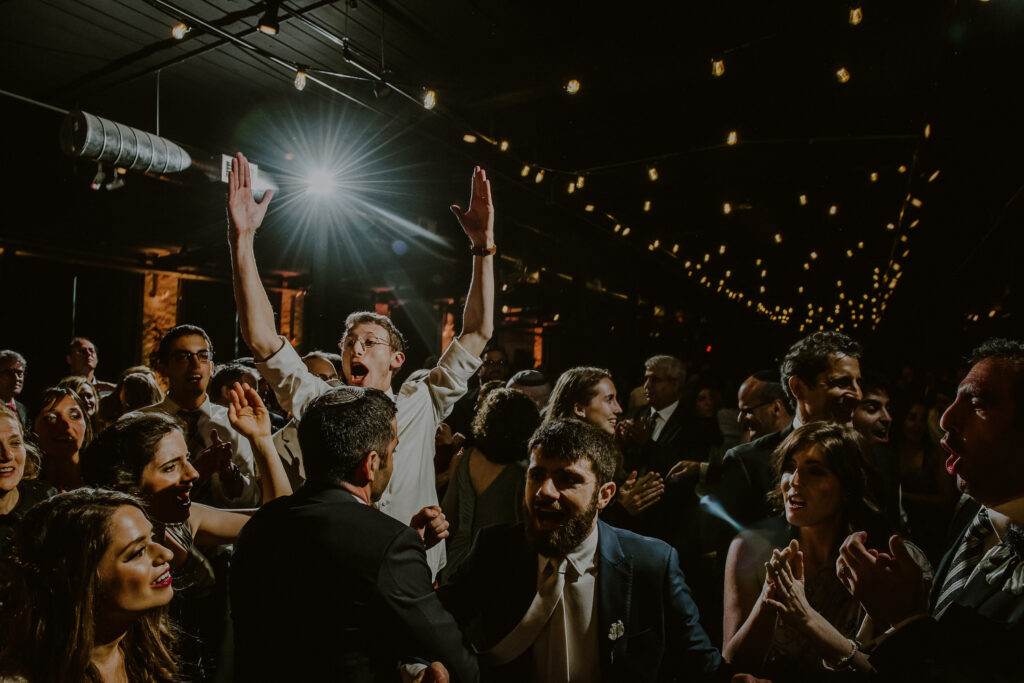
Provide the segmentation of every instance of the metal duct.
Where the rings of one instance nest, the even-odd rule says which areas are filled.
[[[65,119],[61,129],[60,140],[62,150],[68,155],[107,163],[132,170],[160,174],[180,172],[190,167],[192,162],[190,155],[180,146],[162,137],[81,111],[71,111]]]

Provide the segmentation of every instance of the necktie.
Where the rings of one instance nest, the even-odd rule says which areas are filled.
[[[656,411],[652,411],[651,417],[649,418],[652,429],[651,436],[652,440],[657,441],[657,439],[660,435],[659,427],[661,420],[660,414]]]
[[[203,414],[201,410],[180,410],[176,415],[185,423],[186,431],[186,444],[189,450],[190,456],[194,458],[201,451],[205,448],[205,444],[199,432],[198,423]]]
[[[984,540],[993,531],[988,516],[987,511],[983,506],[971,523],[955,555],[944,583],[935,604],[933,615],[938,618],[946,610],[966,584],[971,574],[983,555]]]
[[[544,568],[537,594],[521,621],[510,633],[491,649],[481,654],[490,665],[499,666],[515,660],[531,646],[551,617],[562,598],[567,560],[550,558]],[[560,627],[564,639],[564,622]]]

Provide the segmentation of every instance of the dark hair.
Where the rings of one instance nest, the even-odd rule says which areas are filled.
[[[66,353],[69,355],[74,351],[76,346],[80,345],[80,342],[88,342],[93,343],[95,349],[95,344],[85,337],[81,336],[77,336],[72,338],[67,347]]]
[[[968,356],[968,361],[973,365],[988,359],[997,359],[1005,361],[1012,365],[1017,371],[1016,381],[1011,391],[1015,406],[1014,424],[1019,428],[1024,426],[1024,342],[1002,338],[992,338],[983,343]]]
[[[181,337],[194,335],[203,337],[206,342],[211,355],[212,356],[214,350],[212,342],[206,331],[197,326],[189,324],[183,324],[175,327],[168,331],[161,339],[156,354],[159,361],[165,364],[169,362],[170,347],[173,342]]]
[[[475,444],[489,461],[500,464],[509,464],[528,457],[527,447],[531,436],[540,424],[540,417],[534,401],[524,393],[511,389],[499,388],[490,392],[473,421],[472,428]]]
[[[852,427],[829,422],[814,422],[795,429],[772,453],[772,463],[776,478],[776,485],[768,494],[767,499],[776,511],[784,510],[784,502],[780,484],[784,467],[798,451],[817,445],[821,447],[827,466],[838,478],[846,496],[843,521],[859,530],[866,528],[871,514],[864,500],[868,485],[865,455],[866,444],[861,434]]]
[[[87,385],[92,389],[95,400],[96,398],[98,408],[99,393],[96,389],[94,385],[87,377],[79,375],[73,375],[62,378],[57,384],[58,387],[70,389],[80,395],[83,386]]]
[[[88,485],[109,489],[116,489],[137,493],[141,483],[143,469],[151,460],[159,443],[165,435],[175,430],[184,433],[181,423],[175,418],[161,412],[139,413],[127,413],[104,430],[82,455],[80,465],[82,476]]]
[[[343,360],[341,354],[327,352],[318,350],[313,350],[301,357],[303,361],[313,358],[318,358],[327,361],[334,367],[335,371],[339,378],[343,376]],[[436,365],[436,361],[428,367],[431,369]]]
[[[532,453],[537,447],[542,447],[546,458],[558,458],[573,463],[583,459],[589,460],[599,486],[611,481],[616,471],[618,459],[618,451],[612,438],[606,433],[594,426],[577,419],[554,419],[546,422],[534,433],[528,444],[528,450]]]
[[[545,420],[566,419],[576,417],[574,411],[576,405],[587,405],[597,394],[597,384],[604,379],[611,380],[611,375],[609,371],[601,368],[586,366],[570,368],[561,374],[556,382],[550,397],[548,414]]]
[[[829,358],[833,355],[843,355],[858,359],[862,356],[862,346],[844,333],[833,331],[819,331],[808,335],[791,346],[780,366],[780,381],[790,404],[791,409],[795,410],[796,400],[789,386],[790,377],[796,376],[806,384],[813,384],[818,374],[827,370]]]
[[[490,380],[481,384],[477,397],[478,402],[483,403],[492,392],[505,387],[505,382],[501,380]]]
[[[758,403],[773,403],[777,400],[782,401],[786,408],[791,410],[788,396],[786,391],[780,381],[780,376],[778,370],[767,369],[758,371],[750,375],[759,383],[755,385],[754,398]]]
[[[76,404],[83,415],[85,426],[85,431],[81,450],[86,449],[93,439],[93,431],[90,418],[83,400],[71,387],[48,387],[41,395],[32,414],[32,420],[33,430],[35,422],[42,412],[52,407],[65,397],[70,397]]]
[[[876,372],[867,372],[862,374],[860,381],[860,387],[864,396],[870,393],[884,393],[892,399],[891,384],[886,377]]]
[[[123,410],[128,411],[134,410],[161,402],[164,397],[163,392],[153,375],[149,373],[135,372],[123,377],[116,391]],[[124,400],[120,399],[120,394],[123,389]]]
[[[98,591],[97,568],[110,543],[110,522],[118,509],[128,505],[144,511],[142,503],[134,497],[118,492],[78,489],[39,503],[28,511],[14,531],[13,563],[4,587],[5,607],[4,632],[0,642],[0,672],[27,676],[30,681],[59,683],[98,682],[103,679],[90,661],[91,651],[96,644],[97,607],[101,596]],[[177,680],[177,664],[172,652],[174,639],[163,607],[147,611],[130,626],[120,645],[128,680],[149,683]]]
[[[215,399],[219,400],[221,396],[221,389],[226,386],[230,388],[235,382],[241,382],[245,375],[255,376],[258,380],[259,374],[253,367],[235,362],[223,365],[216,370],[210,380],[207,390],[207,394],[212,397],[211,400]]]
[[[395,434],[391,422],[396,414],[395,403],[380,390],[357,387],[339,387],[319,396],[309,404],[299,423],[298,435],[308,481],[330,484],[349,479],[360,461],[371,451],[377,451],[383,457]]]
[[[350,313],[346,318],[344,335],[345,339],[359,323],[377,324],[386,330],[392,351],[405,352],[406,348],[406,340],[390,318],[380,314],[368,311]],[[338,345],[344,346],[344,337]]]

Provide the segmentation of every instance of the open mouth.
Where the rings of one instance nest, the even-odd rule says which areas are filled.
[[[186,381],[194,383],[200,383],[202,380],[202,374],[196,374],[194,375],[189,375],[186,377]]]
[[[169,569],[166,569],[151,585],[155,588],[166,588],[171,586],[172,582],[172,578]]]
[[[884,426],[876,425],[872,430],[872,434],[875,439],[880,442],[884,443],[889,441],[889,433],[890,431],[888,426]]]
[[[948,474],[952,476],[956,475],[960,465],[961,459],[960,455],[954,451],[948,442],[948,435],[942,438],[940,445],[949,455],[945,463],[945,468]]]
[[[13,474],[17,469],[13,466],[0,466],[0,477],[5,476],[9,476]]]
[[[791,496],[786,499],[787,509],[793,512],[802,510],[806,508],[806,500],[799,496]]]
[[[534,517],[536,521],[536,526],[541,530],[550,530],[559,527],[563,523],[567,516],[564,510],[548,508],[534,508]]]
[[[182,506],[188,508],[191,504],[190,493],[186,491],[183,493],[176,496],[175,498]]]
[[[358,362],[352,361],[350,369],[350,380],[353,385],[361,385],[365,380],[368,373],[368,368],[364,365]]]

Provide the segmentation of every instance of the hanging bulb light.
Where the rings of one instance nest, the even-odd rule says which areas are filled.
[[[433,90],[428,89],[424,92],[422,100],[423,105],[425,109],[430,110],[435,109],[437,102],[437,93]]]
[[[471,134],[465,134],[462,138],[464,142],[469,143],[471,144],[476,142],[477,141],[477,137],[475,135]]]
[[[579,175],[576,181],[576,185],[578,189],[582,189],[584,186],[585,181],[585,177],[583,175]]]
[[[307,81],[307,75],[304,69],[300,67],[297,69],[296,74],[294,80],[294,85],[297,90],[301,91],[305,88]]]
[[[543,181],[544,177],[544,171],[545,170],[541,169],[536,174],[534,179],[536,184],[537,182],[538,184]]]
[[[279,28],[278,15],[279,3],[277,0],[268,0],[266,4],[266,8],[264,13],[259,20],[258,30],[266,35],[275,36],[279,33]]]
[[[580,82],[576,79],[572,79],[567,82],[565,86],[565,90],[568,94],[573,95],[578,93],[581,87]]]
[[[723,205],[722,209],[724,214],[730,214],[732,210],[732,207],[730,203],[726,202],[727,203],[723,203]]]
[[[849,19],[849,23],[855,26],[860,24],[863,18],[862,8],[858,7],[850,8]]]
[[[657,168],[652,166],[648,168],[648,174],[649,178],[652,182],[657,181],[659,176]]]
[[[802,205],[802,206],[807,204],[807,196],[805,195],[800,195],[798,199],[800,205]]]
[[[524,177],[528,176],[531,170],[529,165],[527,164],[528,165],[524,165],[521,171],[521,176]]]
[[[836,73],[837,80],[841,83],[846,83],[850,81],[851,75],[849,71],[845,67],[841,67]]]
[[[509,147],[509,142],[506,140],[502,140],[499,146],[500,150],[503,152],[507,151]]]
[[[191,27],[190,27],[183,23],[179,23],[173,27],[171,32],[173,37],[178,40],[182,40],[185,36],[185,35],[191,31]]]
[[[727,138],[727,145],[735,145],[738,139],[736,131],[729,131]]]
[[[712,60],[712,75],[715,77],[720,77],[724,75],[725,69],[724,60]]]
[[[643,211],[646,212],[650,212],[652,204],[650,200],[645,200],[643,206]]]

